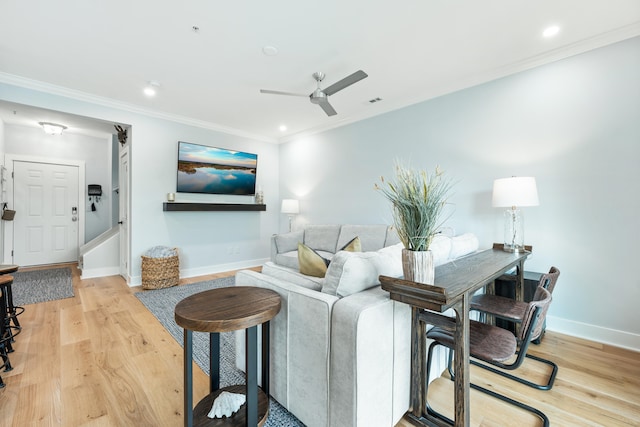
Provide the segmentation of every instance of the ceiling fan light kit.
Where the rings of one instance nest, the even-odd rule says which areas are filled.
[[[299,96],[308,97],[313,104],[319,105],[328,116],[332,116],[337,114],[336,110],[329,104],[328,97],[345,88],[369,76],[363,70],[358,70],[358,71],[342,79],[323,90],[320,85],[325,78],[325,74],[321,72],[316,72],[311,76],[317,81],[317,87],[312,93],[308,95],[288,92],[262,89],[261,88],[260,93],[293,96]]]

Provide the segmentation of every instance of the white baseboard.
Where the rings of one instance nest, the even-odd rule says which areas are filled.
[[[231,263],[214,265],[190,269],[180,269],[180,278],[187,278],[200,276],[248,268],[264,265],[263,264],[269,260],[269,258],[263,258],[265,259],[247,260]],[[131,287],[137,286],[141,285],[141,276],[132,276],[128,284]]]
[[[106,268],[83,269],[81,271],[81,280],[99,277],[111,276],[120,274],[120,270],[119,267],[104,267]]]
[[[590,340],[636,351],[640,351],[640,334],[617,330],[552,316],[547,316],[547,330]]]

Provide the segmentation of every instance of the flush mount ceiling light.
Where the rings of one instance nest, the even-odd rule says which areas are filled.
[[[45,132],[46,133],[50,135],[61,135],[64,130],[68,128],[67,127],[63,125],[49,122],[39,122],[39,125],[42,126]]]
[[[560,29],[560,27],[556,25],[554,25],[547,27],[543,32],[543,37],[548,38],[554,37],[555,36],[559,33]]]
[[[160,86],[160,83],[154,80],[148,82],[143,91],[146,96],[151,97],[155,96],[157,92],[157,90]]]
[[[279,128],[280,131],[285,132],[287,130],[287,126],[285,125],[280,125]]]

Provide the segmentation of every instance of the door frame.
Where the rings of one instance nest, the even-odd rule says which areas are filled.
[[[118,155],[118,166],[119,174],[118,178],[119,194],[119,210],[118,214],[120,247],[119,255],[120,265],[120,274],[128,284],[131,282],[129,253],[130,249],[130,191],[130,163],[131,159],[129,153],[129,147],[125,146],[120,149]],[[126,162],[126,172],[122,168],[123,158]]]
[[[6,200],[9,209],[13,209],[14,205],[14,179],[13,174],[15,161],[71,166],[78,167],[78,208],[79,214],[78,235],[78,240],[77,245],[78,249],[84,244],[85,236],[85,217],[86,213],[85,192],[85,162],[82,160],[58,159],[16,154],[5,154],[5,168],[7,169],[6,192]],[[3,221],[0,226],[4,227],[4,233],[3,250],[4,258],[2,262],[6,264],[13,264],[14,234],[13,222]]]

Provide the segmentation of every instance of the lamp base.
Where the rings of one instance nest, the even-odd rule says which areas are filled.
[[[513,253],[522,253],[526,252],[526,250],[523,246],[513,245],[504,244],[503,247],[503,251]]]

